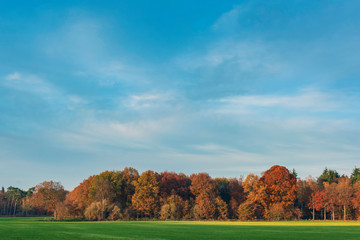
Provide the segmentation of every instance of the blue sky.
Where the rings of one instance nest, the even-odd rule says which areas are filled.
[[[260,174],[274,164],[295,168],[301,177],[318,176],[326,166],[348,175],[360,161],[360,14],[360,3],[356,1],[206,1],[199,1],[6,1],[0,9],[0,182],[5,187],[12,185],[27,188],[46,180],[61,181],[67,189],[71,189],[90,175],[103,171],[133,166],[141,172],[148,169],[159,171],[167,170],[188,173],[207,171],[214,177],[221,176],[236,177],[250,173]]]

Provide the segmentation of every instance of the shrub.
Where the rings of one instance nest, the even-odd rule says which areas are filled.
[[[90,206],[87,207],[84,214],[86,219],[89,220],[98,220],[98,221],[106,219],[109,214],[114,207],[112,204],[110,204],[108,200],[104,199],[104,200],[91,203]]]
[[[195,220],[200,220],[201,218],[201,211],[200,206],[196,204],[196,206],[195,204],[192,210],[193,218]]]
[[[170,218],[171,214],[171,208],[169,204],[164,204],[161,208],[160,213],[160,217],[162,220],[166,220]]]
[[[66,203],[60,202],[56,204],[54,214],[54,218],[57,220],[63,220],[68,217],[70,216],[69,210],[65,204]]]
[[[184,207],[184,203],[183,199],[179,196],[175,194],[173,194],[167,199],[170,207],[170,219],[174,220],[178,220],[182,218],[183,216]]]
[[[137,218],[137,214],[136,210],[135,210],[130,206],[131,207],[126,208],[123,213],[123,217],[121,217],[125,220],[130,220],[135,219]]]
[[[266,215],[267,220],[274,221],[278,221],[287,219],[286,218],[286,210],[283,206],[283,205],[279,203],[274,203],[270,208],[267,213],[267,217]]]
[[[276,203],[272,205],[268,211],[267,214],[266,218],[271,221],[291,220],[299,220],[301,216],[301,212],[300,209],[291,207],[286,208],[280,203]]]
[[[121,219],[123,216],[119,207],[115,205],[112,210],[108,218],[110,220],[114,220],[112,221],[116,220]]]

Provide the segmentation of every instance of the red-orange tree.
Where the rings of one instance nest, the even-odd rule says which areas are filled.
[[[192,192],[196,197],[195,202],[200,211],[200,217],[206,219],[214,219],[215,217],[216,212],[215,195],[215,186],[214,182],[211,178],[207,173],[200,173],[198,174],[194,174],[190,177],[192,182],[190,188]]]
[[[279,203],[286,208],[293,206],[294,202],[296,198],[297,188],[296,183],[296,179],[294,175],[290,174],[289,170],[285,167],[277,165],[275,165],[265,172],[263,176],[259,180],[264,183],[266,193],[265,202],[268,210],[274,203]]]
[[[189,177],[182,173],[178,174],[174,172],[169,172],[165,171],[160,174],[160,180],[159,184],[160,190],[160,194],[163,200],[165,200],[174,193],[179,196],[186,200],[190,198],[191,194],[190,189],[191,181]]]
[[[229,181],[229,186],[230,200],[229,204],[230,216],[232,218],[237,218],[237,214],[238,210],[240,204],[245,201],[245,198],[244,189],[242,185],[241,181],[235,178],[230,178]]]

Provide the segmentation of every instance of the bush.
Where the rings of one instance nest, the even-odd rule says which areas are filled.
[[[168,199],[167,198],[170,209],[170,219],[174,220],[178,220],[182,218],[183,216],[184,207],[184,203],[183,199],[179,196],[175,194],[172,194]]]
[[[193,219],[196,220],[200,220],[201,218],[201,211],[200,206],[196,204],[196,206],[195,204],[192,210]]]
[[[125,220],[130,220],[135,219],[137,218],[137,214],[136,210],[135,210],[131,207],[129,207],[125,209],[123,213],[123,217],[121,217]]]
[[[65,204],[66,203],[60,202],[56,204],[54,214],[54,219],[59,220],[63,220],[68,217],[70,217],[70,215],[69,210]]]
[[[267,220],[274,221],[278,221],[287,219],[286,218],[286,211],[282,204],[278,203],[274,203],[270,208],[267,213],[267,217],[266,215]]]
[[[171,209],[169,204],[165,204],[161,207],[160,214],[160,219],[165,220],[169,219],[171,215]]]
[[[91,203],[85,210],[85,212],[84,214],[86,219],[89,220],[98,220],[98,221],[106,219],[107,217],[111,212],[114,207],[114,205],[110,204],[108,200],[104,199],[104,200],[96,202]]]
[[[267,220],[273,221],[290,220],[299,220],[301,216],[301,212],[300,209],[296,208],[285,208],[282,204],[278,203],[274,203],[270,208],[267,213]]]
[[[116,220],[121,219],[123,216],[119,207],[118,206],[114,206],[108,218],[110,220],[114,220],[112,221]]]

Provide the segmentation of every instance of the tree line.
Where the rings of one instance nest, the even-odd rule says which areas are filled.
[[[344,175],[340,176],[335,170],[325,169],[321,175],[317,178],[310,177],[304,180],[297,177],[295,170],[289,171],[286,167],[274,165],[260,176],[249,174],[245,179],[239,178],[212,178],[206,173],[200,173],[188,175],[167,171],[159,173],[149,170],[144,172],[140,175],[136,169],[128,167],[120,171],[106,171],[86,179],[70,192],[66,191],[59,182],[45,181],[26,191],[13,187],[3,188],[0,192],[0,215],[7,216],[53,216],[57,219],[116,220],[120,219],[129,220],[135,219],[208,220],[228,220],[235,219],[248,221],[253,220],[283,220],[314,219],[333,220],[337,219],[350,220],[360,219],[360,169],[355,167],[350,177]]]

